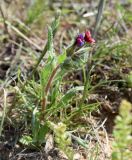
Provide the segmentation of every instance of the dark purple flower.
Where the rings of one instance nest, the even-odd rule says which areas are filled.
[[[76,39],[76,40],[75,44],[79,47],[83,46],[84,44],[85,43],[83,34],[79,34]]]

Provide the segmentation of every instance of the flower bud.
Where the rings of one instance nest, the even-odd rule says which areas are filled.
[[[81,34],[79,34],[76,39],[76,40],[75,44],[79,47],[82,47],[84,45],[85,41],[84,40],[84,36]]]
[[[91,44],[95,43],[95,41],[91,36],[91,35],[90,31],[86,31],[85,34],[84,40],[89,43]]]

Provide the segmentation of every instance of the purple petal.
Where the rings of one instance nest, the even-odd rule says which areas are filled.
[[[84,40],[84,38],[83,34],[80,34],[76,37],[79,38],[82,40]]]
[[[83,41],[79,38],[77,38],[76,41],[77,46],[80,47],[84,45],[84,41]]]

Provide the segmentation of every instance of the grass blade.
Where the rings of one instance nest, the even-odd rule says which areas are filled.
[[[93,38],[96,38],[97,32],[100,26],[101,21],[102,17],[105,4],[106,0],[100,0],[98,7],[98,12],[96,18],[95,28],[93,34]]]
[[[3,110],[3,114],[1,119],[0,128],[0,136],[1,136],[3,128],[4,121],[6,113],[7,103],[6,99],[7,95],[6,91],[4,90],[6,89],[3,89],[4,93],[4,101]]]

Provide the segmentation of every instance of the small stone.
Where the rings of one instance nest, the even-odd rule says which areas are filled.
[[[73,160],[80,160],[81,159],[81,155],[78,153],[76,153],[73,158]]]

